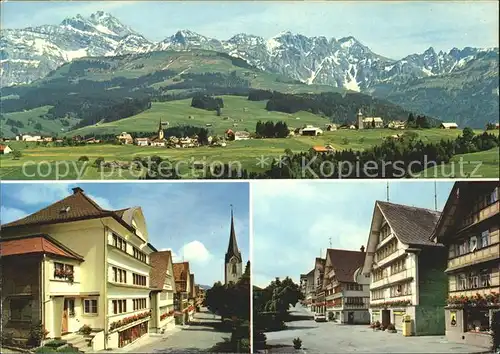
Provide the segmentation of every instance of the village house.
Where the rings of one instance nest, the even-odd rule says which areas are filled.
[[[92,137],[87,139],[86,139],[83,141],[87,144],[96,144],[101,142],[100,140],[95,138],[96,137]]]
[[[7,145],[0,144],[0,154],[8,154],[12,152],[13,150]]]
[[[315,292],[314,283],[314,278],[315,268],[314,268],[306,274],[306,277],[303,286],[304,298],[305,298],[304,302],[305,302],[307,308],[312,311],[313,301],[312,301],[314,296],[313,296]]]
[[[118,141],[122,144],[128,145],[129,144],[133,144],[133,139],[131,135],[130,134],[126,132],[122,132],[121,134],[116,137]]]
[[[317,127],[315,127],[311,125],[306,125],[305,127],[301,129],[301,135],[306,136],[316,136],[321,135],[323,134],[323,130]]]
[[[301,292],[304,296],[304,298],[305,298],[307,287],[307,280],[308,274],[300,274],[299,287]]]
[[[151,332],[162,333],[175,327],[175,317],[174,298],[176,290],[173,268],[172,256],[170,251],[155,252],[150,254],[151,266],[150,274],[151,294],[151,325],[150,323]]]
[[[146,137],[147,138],[136,138],[134,139],[135,145],[140,146],[149,146],[150,144],[150,139]]]
[[[325,127],[326,131],[334,131],[338,129],[337,124],[325,124]]]
[[[458,127],[457,123],[451,122],[442,122],[439,127],[442,129],[458,129]]]
[[[313,276],[312,290],[311,299],[311,311],[317,313],[326,313],[325,298],[325,292],[323,289],[323,285],[324,269],[326,260],[319,257],[315,259],[315,264]]]
[[[406,122],[404,121],[393,121],[389,122],[387,127],[390,129],[405,129],[406,126]]]
[[[39,135],[30,135],[24,134],[22,135],[16,136],[16,139],[17,141],[34,142],[42,141],[42,137]]]
[[[234,140],[238,141],[239,140],[246,140],[250,139],[251,135],[249,132],[243,131],[236,131],[234,134]]]
[[[335,150],[331,145],[327,145],[325,146],[313,146],[310,150],[312,153],[321,154],[331,153],[335,151]]]
[[[42,323],[48,332],[48,338],[60,338],[86,345],[85,337],[78,333],[83,325],[92,329],[89,339],[92,351],[124,347],[139,338],[148,335],[150,318],[150,254],[157,250],[149,243],[145,220],[140,206],[117,210],[105,210],[87,196],[81,188],[75,187],[71,195],[41,210],[21,219],[2,225],[1,255],[2,275],[2,323],[4,332],[11,331],[14,336],[24,337],[28,335],[25,323]]]
[[[413,335],[443,335],[445,330],[443,304],[446,298],[447,286],[445,273],[446,263],[445,249],[443,245],[431,241],[430,237],[439,218],[440,213],[436,211],[391,203],[387,202],[377,201],[375,205],[369,235],[363,273],[371,276],[370,291],[370,312],[372,322],[379,321],[384,328],[393,323],[397,330],[402,331],[403,315],[409,315],[411,319],[411,331]]]
[[[358,251],[354,251],[335,249],[327,249],[323,283],[323,290],[325,293],[325,305],[329,320],[335,320],[347,324],[370,324],[369,304],[370,300],[370,276],[362,273],[362,269],[365,257],[364,246]]]
[[[444,244],[447,250],[447,266],[446,271],[448,286],[448,300],[444,311],[445,315],[446,336],[450,341],[491,348],[491,337],[489,333],[494,312],[499,311],[500,307],[500,281],[499,188],[498,181],[490,182],[456,182],[448,198],[438,223],[432,236],[432,241]]]
[[[179,263],[173,263],[173,268],[176,291],[175,298],[176,310],[176,317],[178,318],[179,324],[186,324],[191,320],[190,315],[194,310],[190,305],[191,285],[191,280],[189,266],[189,262],[183,262]]]

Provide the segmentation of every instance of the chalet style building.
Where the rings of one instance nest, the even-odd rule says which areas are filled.
[[[489,333],[493,313],[500,310],[500,268],[499,205],[499,184],[497,180],[490,182],[456,182],[445,205],[441,216],[432,236],[434,242],[444,244],[447,250],[447,267],[445,271],[447,276],[448,290],[447,305],[444,310],[445,316],[446,336],[449,340],[489,348],[491,347],[491,337]]]
[[[233,211],[231,208],[231,220],[230,233],[227,251],[225,255],[225,284],[229,284],[230,282],[237,283],[242,276],[243,272],[242,262],[242,258],[241,253],[238,247],[235,230],[234,223]]]
[[[307,273],[304,281],[302,287],[301,287],[304,294],[304,302],[307,308],[309,308],[312,312],[312,301],[313,295],[315,292],[314,282],[314,278],[315,268],[313,269]]]
[[[158,252],[150,242],[145,218],[140,207],[133,207],[117,210],[105,210],[78,188],[73,188],[73,194],[21,219],[2,225],[2,236],[0,246],[2,324],[2,332],[7,333],[17,340],[29,337],[30,327],[41,324],[48,333],[46,338],[62,338],[82,350],[96,351],[121,348],[141,338],[147,337],[150,332],[162,332],[174,326],[173,314],[181,318],[183,313],[187,313],[186,318],[193,317],[194,307],[189,305],[189,295],[194,299],[194,275],[189,273],[189,263],[181,263],[179,275],[169,252]],[[178,294],[182,299],[182,312],[175,313],[175,299]],[[91,328],[91,334],[79,334],[83,326]]]
[[[313,281],[310,288],[311,294],[310,293],[311,303],[311,311],[318,313],[326,313],[325,294],[323,290],[323,283],[324,269],[326,260],[319,257],[315,259],[315,265],[313,275]]]
[[[431,210],[386,202],[376,201],[374,209],[363,270],[363,274],[369,274],[371,278],[370,287],[370,313],[372,322],[378,321],[385,327],[391,323],[398,329],[402,329],[403,314],[411,317],[413,335],[441,335],[445,333],[445,322],[442,307],[447,297],[447,280],[444,272],[446,268],[446,249],[442,244],[431,241],[430,237],[440,216],[439,212]]]
[[[175,317],[174,298],[176,293],[176,289],[173,268],[172,256],[170,251],[153,252],[150,257],[152,267],[150,271],[150,285],[153,290],[151,292],[151,332],[162,333],[175,327]]]
[[[176,290],[176,296],[175,300],[176,306],[176,310],[177,314],[181,315],[179,318],[179,324],[185,324],[189,322],[193,318],[195,309],[193,305],[191,288],[192,288],[191,282],[192,280],[189,266],[189,262],[182,262],[180,263],[174,263],[173,268]]]
[[[354,251],[335,249],[327,249],[324,274],[322,287],[325,297],[325,306],[329,320],[335,320],[341,323],[352,324],[370,324],[369,306],[370,294],[370,276],[362,273],[365,256],[363,245],[359,251]]]
[[[77,332],[84,324],[92,328],[91,346],[93,350],[122,347],[148,333],[150,318],[150,254],[157,250],[148,242],[148,234],[144,217],[140,206],[119,210],[104,210],[86,195],[81,188],[73,188],[73,194],[43,209],[17,221],[2,225],[1,259],[2,265],[2,319],[3,331],[12,330],[15,335],[22,337],[26,335],[26,323],[43,323],[51,338],[62,337],[69,332]]]

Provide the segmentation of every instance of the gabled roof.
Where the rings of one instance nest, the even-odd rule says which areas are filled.
[[[84,260],[83,256],[82,256],[68,248],[49,236],[47,235],[40,234],[36,235],[30,235],[30,236],[0,240],[0,256],[3,257],[16,255],[39,254],[45,254],[58,256],[73,259],[80,261]]]
[[[171,251],[158,251],[150,254],[150,261],[152,267],[150,271],[150,283],[152,288],[163,289],[165,283],[167,272],[172,261]]]
[[[231,218],[230,235],[228,247],[225,257],[225,261],[226,265],[234,256],[241,264],[242,260],[242,257],[238,247],[236,237],[234,225],[233,211],[231,209]]]
[[[380,210],[398,239],[398,240],[407,245],[426,246],[443,246],[430,241],[430,237],[440,216],[440,212],[428,209],[409,206],[380,201],[376,201],[376,205]]]
[[[138,207],[122,209],[115,211],[102,209],[99,205],[86,195],[81,188],[77,187],[73,189],[73,194],[21,219],[2,225],[2,228],[9,228],[22,227],[36,225],[55,224],[89,219],[98,218],[111,217],[131,231],[135,232],[134,228],[123,219],[127,211],[139,209]]]
[[[176,291],[181,292],[185,292],[189,289],[185,289],[187,288],[187,282],[189,271],[189,262],[183,262],[179,263],[173,263],[174,280],[175,280],[176,287]]]
[[[331,266],[335,273],[336,279],[340,282],[355,282],[354,275],[356,270],[363,266],[366,254],[365,252],[357,251],[346,250],[336,249],[327,249],[327,257],[330,261]]]

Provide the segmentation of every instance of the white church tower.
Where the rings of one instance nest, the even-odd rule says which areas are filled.
[[[230,235],[228,247],[227,251],[225,255],[225,285],[231,282],[235,283],[241,278],[243,270],[242,265],[242,260],[241,253],[238,248],[234,227],[234,222],[232,206],[231,207],[231,220]]]
[[[360,108],[357,114],[357,117],[358,129],[364,129],[363,122],[363,115]]]

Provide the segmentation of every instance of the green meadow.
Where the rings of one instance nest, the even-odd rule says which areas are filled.
[[[194,169],[193,163],[200,162],[207,164],[229,163],[236,168],[240,166],[251,171],[260,171],[268,168],[273,158],[277,158],[289,149],[295,153],[305,151],[316,145],[322,146],[329,144],[338,150],[346,149],[361,150],[380,144],[384,137],[396,134],[395,130],[383,129],[372,130],[341,130],[329,132],[317,137],[299,136],[282,139],[257,139],[228,142],[227,147],[206,147],[179,149],[170,149],[162,147],[141,147],[130,145],[121,145],[103,144],[69,147],[43,147],[35,143],[15,142],[9,143],[12,149],[21,151],[22,155],[21,159],[13,159],[11,155],[1,155],[0,160],[0,178],[8,180],[17,179],[55,179],[57,165],[60,173],[65,174],[61,179],[136,179],[145,171],[130,171],[126,169],[117,169],[113,171],[101,171],[91,165],[100,156],[107,162],[115,161],[130,162],[136,157],[147,158],[155,155],[181,164],[180,172],[189,174],[186,178],[200,177],[201,172]],[[469,161],[484,161],[483,173],[485,177],[498,177],[498,148],[483,153],[462,155]],[[425,129],[427,130],[412,130],[425,142],[437,142],[443,139],[448,140],[453,139],[460,134],[460,130]],[[88,163],[77,162],[82,155],[90,158]],[[37,166],[42,170],[37,174]],[[453,159],[460,159],[459,155]]]

